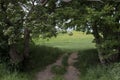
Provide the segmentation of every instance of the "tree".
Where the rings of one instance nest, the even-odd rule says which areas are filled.
[[[77,26],[77,29],[80,30],[87,32],[91,32],[89,31],[92,30],[92,33],[95,39],[96,46],[98,51],[98,55],[101,63],[104,64],[109,63],[115,61],[119,61],[120,49],[120,41],[119,43],[120,37],[119,38],[120,30],[120,25],[119,21],[120,21],[119,17],[120,17],[119,13],[119,8],[120,6],[118,2],[106,0],[98,1],[89,1],[87,0],[83,1],[75,0],[77,1],[72,1],[68,3],[61,2],[60,8],[56,11],[56,13],[58,16],[63,15],[57,20],[61,20],[59,22],[60,24],[64,24],[64,27],[73,27]],[[69,20],[71,21],[67,23],[65,22]]]
[[[55,24],[56,26],[55,21],[52,12],[52,8],[48,7],[56,4],[54,0],[46,1],[48,0],[20,0],[22,1],[16,0],[10,0],[4,1],[6,0],[0,0],[0,24],[1,28],[0,29],[1,33],[0,34],[2,38],[0,43],[2,44],[4,41],[2,40],[5,40],[6,43],[3,44],[4,45],[6,44],[8,47],[9,59],[10,57],[11,63],[16,65],[20,63],[25,63],[26,59],[27,61],[29,57],[29,49],[31,38],[30,33],[31,35],[38,34],[46,34],[45,37],[50,37],[56,35]],[[3,38],[6,37],[6,40]],[[48,4],[48,6],[45,5]]]

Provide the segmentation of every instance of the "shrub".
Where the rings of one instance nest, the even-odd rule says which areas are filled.
[[[64,34],[68,32],[66,30],[62,30],[61,33]]]
[[[72,32],[68,32],[68,35],[71,36],[74,34]]]

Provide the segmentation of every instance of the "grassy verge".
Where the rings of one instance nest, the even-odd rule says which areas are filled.
[[[38,70],[42,70],[44,68],[46,68],[44,67],[55,62],[64,52],[61,50],[57,48],[44,46],[36,45],[37,46],[33,46],[31,49],[31,58],[33,66],[32,65],[33,70],[37,71]]]
[[[78,63],[77,61],[75,64],[75,65],[80,72],[81,72],[81,77],[80,75],[81,80],[120,80],[120,63],[115,63],[109,64],[105,66],[101,65],[98,58],[96,49],[86,49],[88,50],[79,51]]]
[[[32,80],[32,79],[29,75],[29,73],[25,73],[15,72],[10,73],[12,72],[10,72],[6,69],[4,64],[0,64],[0,80]]]
[[[10,72],[6,69],[4,64],[0,64],[0,80],[34,80],[35,74],[37,72],[43,69],[48,65],[54,63],[57,59],[59,56],[63,54],[63,51],[59,50],[61,49],[56,48],[43,46],[37,45],[32,45],[30,51],[31,55],[30,53],[30,62],[26,64],[28,65],[26,66],[24,66],[22,67],[26,69],[26,72],[16,72],[18,71],[14,72]]]

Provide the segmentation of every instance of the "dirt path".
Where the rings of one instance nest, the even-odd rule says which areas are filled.
[[[61,65],[62,57],[60,57],[56,62],[46,67],[46,69],[42,71],[37,73],[36,78],[36,80],[53,80],[51,79],[55,76],[51,71],[51,67],[54,65]]]
[[[79,74],[80,74],[78,70],[73,66],[74,62],[76,62],[76,60],[75,60],[77,57],[77,53],[72,53],[69,57],[68,61],[69,67],[68,65],[67,71],[65,75],[63,75],[65,80],[79,80]],[[55,76],[52,72],[51,74],[51,69],[52,65],[63,65],[61,64],[62,58],[62,57],[58,59],[55,63],[50,65],[46,67],[46,69],[42,71],[37,73],[36,77],[37,79],[35,80],[53,80],[51,79]]]
[[[69,67],[68,65],[67,72],[64,76],[65,80],[79,80],[79,76],[80,74],[78,70],[73,66],[74,62],[76,62],[76,58],[78,57],[77,53],[72,53],[69,58],[68,61]]]

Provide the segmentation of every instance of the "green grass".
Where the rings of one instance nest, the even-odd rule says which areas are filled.
[[[29,76],[30,74],[29,73],[25,73],[15,72],[10,72],[6,69],[4,64],[0,64],[0,80],[31,80],[33,79]]]
[[[21,72],[15,71],[17,72],[10,72],[7,68],[6,70],[6,65],[2,64],[0,64],[0,80],[34,80],[34,79],[36,72],[38,72],[42,70],[48,65],[54,63],[57,59],[58,58],[64,53],[64,52],[57,48],[50,47],[37,45],[32,45],[30,51],[30,60],[28,64],[27,62],[27,66],[24,66],[22,67],[26,69],[25,72]]]
[[[66,80],[62,77],[64,76],[58,75],[54,76],[56,77],[52,77],[54,78],[50,80]]]
[[[50,47],[37,45],[33,45],[35,46],[31,47],[31,60],[33,65],[32,66],[33,70],[38,71],[42,70],[43,69],[48,65],[54,63],[64,52],[61,50],[57,48]]]
[[[34,73],[43,69],[48,65],[55,62],[57,58],[65,52],[61,51],[61,49],[62,49],[69,53],[72,51],[78,52],[78,62],[75,63],[76,68],[81,72],[80,79],[81,80],[120,80],[120,63],[112,64],[107,65],[109,66],[101,66],[101,65],[98,58],[98,54],[94,43],[92,43],[93,37],[92,35],[87,35],[81,32],[78,32],[74,31],[73,34],[73,36],[69,36],[68,34],[59,34],[56,38],[54,37],[48,40],[47,39],[35,38],[32,40],[35,42],[35,46],[34,44],[31,48],[30,54],[31,52],[31,58],[30,71],[25,73],[17,73],[19,72],[10,73],[4,69],[2,65],[0,65],[0,80],[32,80],[34,77]],[[57,75],[51,80],[64,80],[63,77],[64,76]],[[65,57],[65,61],[66,62],[66,59]],[[65,65],[67,64],[65,63]]]
[[[80,79],[81,80],[120,80],[120,63],[114,63],[116,64],[112,63],[107,65],[106,66],[101,64],[100,63],[98,56],[97,50],[93,48],[94,49],[87,49],[81,50],[78,52],[78,56],[79,55],[77,60],[79,61],[74,64],[79,71],[81,72]]]
[[[43,39],[39,38],[33,39],[36,44],[39,45],[44,45],[49,46],[56,47],[67,50],[75,51],[88,49],[93,48],[95,48],[94,44],[92,43],[93,37],[92,35],[86,35],[86,34],[82,32],[78,32],[74,31],[73,34],[73,36],[69,36],[68,34],[60,34],[55,38],[56,37],[52,37],[52,38],[48,40],[49,39]]]

